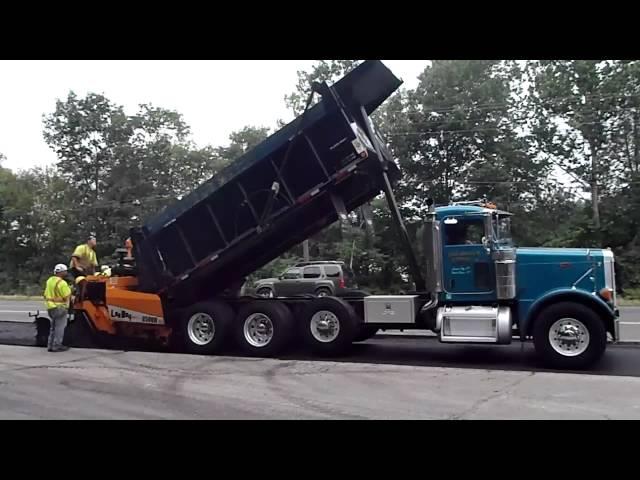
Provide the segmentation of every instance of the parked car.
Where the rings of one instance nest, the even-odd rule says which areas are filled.
[[[316,262],[304,262],[296,264],[284,271],[279,277],[259,280],[255,285],[256,294],[267,298],[274,297],[288,297],[306,294],[313,294],[319,296],[338,296],[345,291],[358,288],[354,275],[350,268],[342,262],[336,261],[318,261]]]

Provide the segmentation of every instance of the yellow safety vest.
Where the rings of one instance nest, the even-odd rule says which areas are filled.
[[[98,264],[96,252],[90,247],[86,243],[81,245],[77,246],[72,255],[72,257],[78,257],[80,265],[84,268],[90,267],[91,266],[96,267]],[[70,262],[70,268],[72,265]]]
[[[52,276],[47,280],[44,293],[44,296],[47,310],[61,307],[64,308],[68,308],[71,294],[71,289],[65,280],[56,276]]]

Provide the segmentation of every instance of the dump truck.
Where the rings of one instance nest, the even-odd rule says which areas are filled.
[[[381,61],[366,61],[335,83],[314,83],[302,114],[190,193],[171,204],[131,232],[134,259],[121,257],[109,276],[90,276],[79,283],[72,307],[74,315],[69,331],[83,331],[92,338],[106,340],[147,339],[197,354],[217,354],[233,343],[249,355],[273,357],[295,342],[320,355],[344,355],[355,342],[366,340],[380,330],[429,329],[440,342],[466,344],[501,345],[533,339],[537,353],[548,367],[568,369],[588,368],[602,357],[610,336],[615,341],[617,311],[613,254],[607,249],[515,248],[510,236],[510,214],[485,201],[463,202],[437,207],[430,202],[421,229],[418,249],[408,234],[393,193],[401,172],[370,115],[403,84]],[[299,243],[383,194],[404,250],[414,289],[402,295],[370,295],[363,291],[347,291],[341,297],[305,295],[274,299],[242,294],[241,287],[248,276]]]

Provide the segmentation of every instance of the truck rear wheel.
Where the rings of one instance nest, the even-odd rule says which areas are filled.
[[[208,301],[199,303],[193,306],[186,311],[180,325],[179,336],[181,344],[187,352],[197,354],[213,354],[220,350],[228,334],[231,322],[233,318],[233,310],[225,303],[218,301]]]
[[[533,337],[536,351],[541,357],[545,365],[552,368],[574,370],[587,368],[600,359],[605,351],[607,337],[604,323],[598,314],[591,309],[581,304],[572,302],[561,302],[550,306],[544,309],[537,318],[533,328]]]
[[[237,342],[246,354],[253,356],[267,357],[277,355],[287,346],[292,336],[293,322],[293,317],[287,306],[280,302],[259,300],[250,303],[240,309],[237,315],[234,327]]]
[[[302,314],[301,333],[304,342],[316,353],[322,355],[337,355],[343,353],[350,347],[357,333],[357,317],[355,312],[349,304],[339,298],[327,296],[314,299],[307,305]]]

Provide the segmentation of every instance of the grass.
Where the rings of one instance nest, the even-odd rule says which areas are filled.
[[[624,290],[624,296],[618,296],[618,304],[621,306],[640,306],[640,289],[630,288]]]
[[[622,298],[618,298],[618,306],[622,307],[629,306],[640,306],[640,300],[637,299],[629,300]]]

